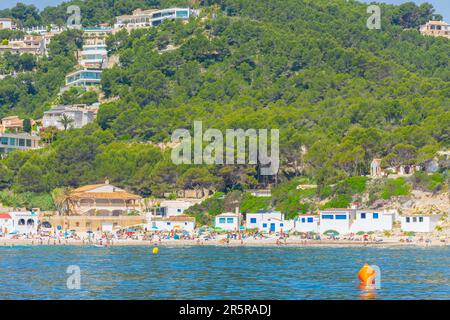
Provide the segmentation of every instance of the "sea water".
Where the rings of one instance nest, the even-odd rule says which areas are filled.
[[[101,248],[76,246],[0,246],[0,299],[7,299],[364,299],[367,293],[358,288],[357,273],[364,263],[378,266],[381,271],[381,287],[370,292],[371,299],[450,299],[450,247],[385,247],[228,247],[210,246],[172,247],[161,246],[158,254],[152,254],[151,246],[130,246]],[[72,274],[67,272],[70,265],[80,269],[80,289],[74,289],[67,285]]]

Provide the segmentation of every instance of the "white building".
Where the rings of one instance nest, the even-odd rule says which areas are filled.
[[[319,217],[316,215],[299,215],[298,217],[294,219],[294,227],[295,231],[302,232],[311,232],[318,233],[319,231]]]
[[[10,214],[5,212],[1,212],[3,213],[0,213],[0,233],[2,234],[6,234],[12,231],[12,222],[13,222],[12,218]]]
[[[101,81],[102,70],[97,68],[82,68],[70,73],[66,77],[66,86],[81,86],[86,87],[94,85],[99,85]]]
[[[193,203],[188,201],[180,200],[165,200],[160,203],[160,215],[164,217],[168,217],[182,215],[186,209],[187,209],[193,205]]]
[[[236,231],[239,229],[240,225],[240,220],[241,218],[239,213],[223,213],[221,214],[216,216],[215,219],[215,227],[221,228],[221,229],[229,231]]]
[[[151,218],[146,226],[148,231],[163,231],[182,230],[190,232],[193,232],[195,228],[195,218],[184,215],[180,215],[178,216],[172,216],[167,218],[161,219],[157,219]]]
[[[45,112],[42,120],[43,127],[46,128],[52,126],[56,127],[60,130],[63,130],[65,128],[61,122],[63,115],[65,115],[73,120],[69,127],[70,128],[81,128],[87,124],[93,122],[95,115],[94,109],[86,107],[85,105],[77,105],[71,106],[61,105],[53,108]]]
[[[255,229],[260,227],[260,222],[263,220],[270,218],[276,218],[280,220],[284,220],[284,216],[285,215],[281,213],[282,212],[261,210],[256,213],[247,213],[246,216],[246,220],[245,227],[248,229]]]
[[[324,210],[320,210],[319,213],[320,224],[319,225],[319,233],[323,234],[324,233],[329,230],[333,230],[338,232],[340,234],[347,234],[351,232],[351,226],[355,218],[355,209],[326,209]]]
[[[286,220],[275,218],[265,218],[260,221],[259,230],[262,232],[274,233],[281,232],[288,232],[293,229],[294,225],[294,221],[292,220]]]
[[[357,210],[354,221],[351,226],[351,232],[356,233],[362,231],[367,232],[374,231],[379,231],[392,230],[395,216],[395,213],[390,211],[384,211],[362,210]]]
[[[0,18],[0,30],[11,30],[16,28],[16,26],[13,20],[14,19],[8,18]]]
[[[39,221],[37,212],[23,211],[25,212],[17,211],[14,212],[8,212],[12,219],[12,223],[10,225],[9,233],[13,232],[19,234],[33,234],[37,233],[37,229]]]
[[[401,225],[401,230],[405,232],[433,232],[438,224],[440,219],[443,215],[403,215],[400,217]]]
[[[84,67],[88,67],[101,68],[105,66],[107,62],[108,55],[107,48],[107,44],[91,44],[93,45],[84,44],[82,50],[79,54],[79,64]]]
[[[198,10],[187,8],[169,8],[165,9],[158,10],[154,9],[150,9],[146,10],[138,9],[134,10],[131,15],[124,15],[116,17],[116,22],[114,26],[114,31],[117,31],[117,29],[125,28],[129,30],[137,28],[152,27],[160,25],[164,20],[172,20],[177,19],[188,20],[190,16],[198,14]]]

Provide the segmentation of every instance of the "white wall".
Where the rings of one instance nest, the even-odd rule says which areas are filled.
[[[171,200],[169,201],[163,201],[160,203],[160,207],[165,209],[166,215],[167,217],[174,216],[182,215],[186,209],[194,205],[190,202],[177,200]]]
[[[266,213],[247,213],[246,216],[246,223],[245,225],[247,229],[252,229],[259,228],[260,222],[265,219],[272,218],[281,219],[279,220],[284,220],[284,216],[282,213],[278,212],[268,212]],[[252,223],[252,219],[254,219],[257,221],[253,222]]]
[[[147,230],[150,231],[154,230],[157,231],[169,231],[174,230],[174,227],[177,226],[176,230],[184,230],[190,232],[194,231],[195,227],[195,222],[193,221],[179,221],[159,220],[149,222],[146,226]],[[155,226],[157,229],[153,228]]]
[[[11,215],[12,219],[12,229],[8,232],[16,231],[20,234],[27,234],[31,233],[33,234],[37,233],[37,229],[38,223],[39,222],[37,214],[33,214],[30,212],[10,212],[9,214]],[[29,224],[32,220],[33,224]],[[24,224],[20,223],[24,221],[25,222]]]
[[[325,232],[329,230],[333,230],[337,231],[341,235],[350,233],[350,228],[352,215],[347,212],[343,212],[333,213],[324,211],[319,213],[320,224],[319,225],[319,233],[323,234]],[[340,216],[345,214],[346,219],[336,219],[336,216]],[[334,219],[325,219],[322,217],[332,215]]]
[[[238,229],[239,228],[238,223],[238,219],[237,217],[227,216],[218,216],[216,217],[215,218],[215,227],[219,227],[225,230],[229,231],[233,231]],[[225,222],[221,222],[220,219],[223,218],[225,219]],[[228,219],[233,219],[232,222],[227,222],[230,220]]]
[[[6,230],[6,234],[7,233],[11,232],[13,228],[13,220],[11,219],[0,219],[0,231],[4,233],[5,233]]]
[[[292,220],[280,220],[272,218],[267,218],[269,219],[265,219],[261,220],[258,229],[263,232],[271,232],[271,226],[273,225],[275,229],[274,228],[274,232],[278,232],[282,231],[284,232],[288,232],[293,229],[294,225],[294,221]]]
[[[365,210],[360,210],[356,212],[356,217],[351,226],[351,232],[356,233],[361,231],[368,232],[373,231],[377,231],[392,230],[394,218],[394,215],[391,213],[377,211]],[[378,214],[378,218],[375,218],[374,214]],[[365,213],[365,219],[363,217]]]
[[[401,230],[407,232],[433,232],[435,228],[438,224],[441,216],[425,216],[415,215],[413,216],[401,216]],[[409,219],[409,222],[406,221]]]
[[[295,219],[294,227],[295,231],[302,232],[313,232],[318,233],[319,229],[319,220],[318,216],[302,215]],[[312,223],[311,221],[312,218]]]

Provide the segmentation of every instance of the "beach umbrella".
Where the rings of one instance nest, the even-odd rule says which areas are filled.
[[[331,236],[335,236],[339,235],[339,232],[335,230],[328,230],[324,232],[324,235]]]

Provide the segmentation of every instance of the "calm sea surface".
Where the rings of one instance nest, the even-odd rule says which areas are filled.
[[[375,291],[375,299],[450,299],[450,248],[327,248],[213,247],[161,247],[157,256],[151,253],[151,247],[117,247],[107,248],[58,246],[18,247],[0,247],[0,299],[7,299],[362,299],[364,294],[358,287],[357,272],[365,262],[381,267],[382,287]],[[66,271],[69,265],[78,265],[81,270],[81,290],[69,290],[66,285],[69,275]]]

